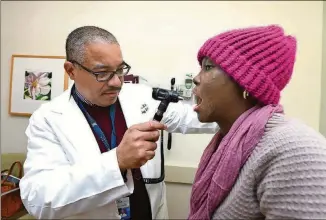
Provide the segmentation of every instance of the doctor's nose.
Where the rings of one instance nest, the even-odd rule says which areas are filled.
[[[121,87],[122,85],[122,83],[123,77],[120,77],[115,74],[114,75],[111,79],[107,81],[108,86],[111,87]]]

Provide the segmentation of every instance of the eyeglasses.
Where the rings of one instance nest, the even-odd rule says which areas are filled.
[[[79,65],[81,68],[95,76],[97,81],[99,82],[103,82],[111,80],[114,77],[115,73],[118,77],[122,77],[128,74],[131,68],[127,63],[123,62],[123,66],[119,68],[115,71],[103,71],[97,72],[89,69],[78,62],[74,60],[70,60],[71,63]]]

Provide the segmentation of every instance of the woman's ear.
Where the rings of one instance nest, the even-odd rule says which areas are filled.
[[[242,91],[243,97],[243,99],[247,101],[245,102],[248,102],[251,106],[255,106],[259,104],[258,100],[254,97],[249,94],[246,90],[242,90],[243,92]]]

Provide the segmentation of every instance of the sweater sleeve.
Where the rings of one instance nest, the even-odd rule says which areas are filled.
[[[270,146],[275,150],[273,150],[271,159],[265,169],[258,184],[257,192],[261,213],[268,219],[326,219],[326,142],[324,138],[316,134],[312,135],[308,133],[299,135],[294,130],[281,132],[274,136],[272,142],[274,146]]]

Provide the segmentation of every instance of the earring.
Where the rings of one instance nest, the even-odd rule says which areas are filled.
[[[243,93],[243,98],[246,99],[247,99],[247,98],[249,95],[247,91],[245,90]]]

